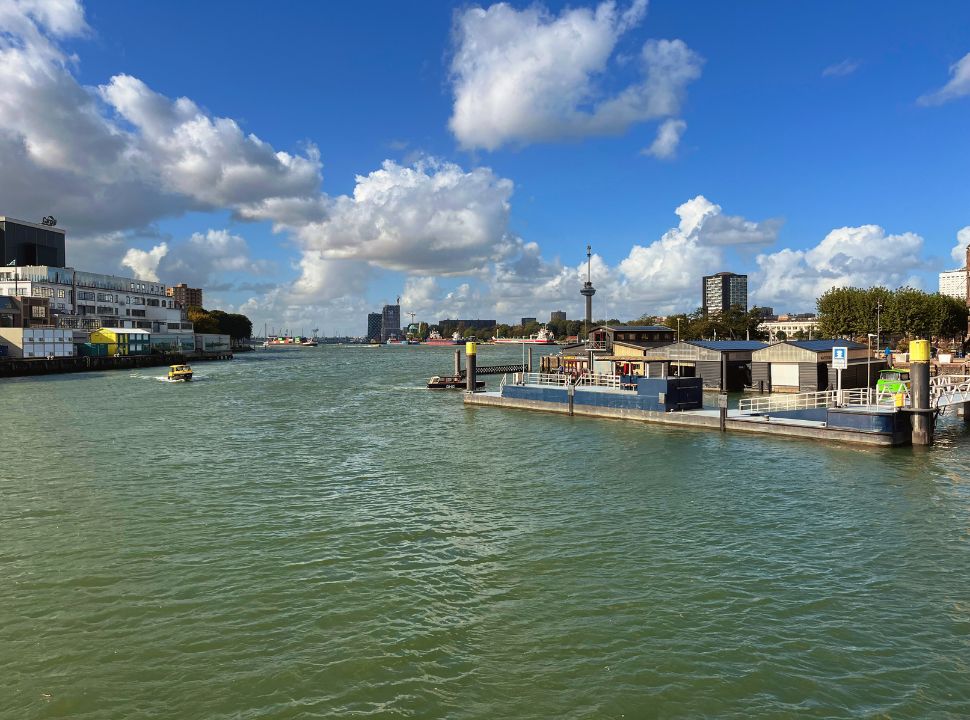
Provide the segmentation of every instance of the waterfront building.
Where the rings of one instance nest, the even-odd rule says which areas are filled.
[[[721,272],[714,275],[702,277],[702,305],[704,313],[719,313],[739,305],[743,310],[747,311],[747,275],[736,274],[731,272]]]
[[[674,341],[676,332],[672,329],[661,325],[653,325],[649,326],[601,326],[592,329],[589,334],[589,349],[612,353],[614,342],[622,342],[644,348],[658,347]]]
[[[65,231],[52,225],[32,223],[0,215],[0,267],[39,265],[57,267],[65,267]]]
[[[49,266],[13,266],[0,268],[0,295],[46,298],[49,302],[50,316],[46,323],[56,327],[96,330],[101,327],[135,328],[157,333],[193,333],[193,324],[185,320],[174,298],[166,296],[166,287],[160,283],[112,275],[79,271],[74,269]]]
[[[700,377],[705,388],[739,391],[751,385],[752,352],[767,347],[765,342],[740,340],[685,340],[654,348],[645,348],[620,341],[614,341],[613,355],[608,358],[615,369],[604,371],[655,377]],[[721,377],[725,369],[727,377]],[[620,372],[629,369],[634,372]]]
[[[203,291],[199,288],[190,288],[184,282],[180,284],[166,288],[166,295],[174,299],[177,305],[182,308],[195,307],[204,307],[203,302]]]
[[[382,313],[369,313],[367,317],[367,329],[365,337],[368,341],[372,340],[381,341],[382,333]]]
[[[400,311],[400,304],[391,305],[386,303],[382,310],[382,320],[381,341],[383,342],[392,337],[401,337]]]
[[[567,315],[565,311],[558,310],[556,311],[552,311],[550,317],[550,322],[565,322],[567,319]]]
[[[28,358],[73,357],[75,353],[73,331],[69,329],[30,327],[0,327],[0,358]]]
[[[105,345],[107,356],[119,356],[142,355],[148,354],[151,348],[150,341],[150,333],[145,330],[133,328],[123,328],[103,327],[91,333],[89,342],[93,345]]]
[[[832,347],[847,347],[848,368],[842,371],[842,389],[867,387],[867,383],[874,384],[880,370],[886,367],[884,360],[869,358],[867,345],[844,339],[823,339],[817,340],[779,342],[752,352],[752,388],[765,392],[815,392],[837,387],[836,372],[832,367]]]
[[[939,273],[939,294],[964,301],[968,301],[968,269],[965,267],[957,270],[943,272]]]
[[[778,320],[765,321],[758,324],[757,331],[769,334],[769,342],[775,342],[779,340],[795,339],[800,332],[806,339],[812,339],[813,334],[818,334],[818,320],[814,315],[810,315],[806,318],[786,316],[780,316]]]

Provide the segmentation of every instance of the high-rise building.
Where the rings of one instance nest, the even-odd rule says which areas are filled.
[[[382,343],[391,337],[401,337],[400,312],[400,304],[384,305],[382,312],[382,328],[381,337]]]
[[[37,224],[0,216],[0,266],[43,266],[57,268],[65,268],[65,230],[54,227],[53,218],[45,219],[45,224]]]
[[[175,286],[166,288],[166,295],[173,298],[178,305],[183,308],[194,307],[203,307],[203,291],[199,288],[190,288],[185,283],[181,283]]]
[[[965,268],[956,270],[943,272],[939,273],[939,294],[955,298],[966,301],[968,296],[968,270]]]
[[[719,313],[729,309],[734,306],[739,306],[747,312],[747,275],[742,275],[729,272],[721,272],[711,276],[704,276],[702,282],[702,305],[704,313]]]
[[[533,323],[537,323],[537,317],[522,317],[520,323],[523,326],[528,325]]]
[[[367,330],[366,337],[368,341],[372,340],[381,341],[382,333],[382,313],[369,313],[367,317]]]
[[[550,318],[550,322],[555,322],[559,321],[564,322],[568,319],[565,311],[552,311]]]

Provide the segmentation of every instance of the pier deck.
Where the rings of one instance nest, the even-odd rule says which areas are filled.
[[[575,404],[571,409],[563,403],[519,398],[504,397],[498,392],[466,393],[463,398],[466,405],[499,407],[548,412],[560,414],[640,421],[674,427],[689,427],[718,430],[720,426],[719,410],[702,409],[673,412],[658,412],[646,410]],[[910,440],[908,432],[883,432],[864,429],[832,428],[824,421],[761,415],[743,415],[736,410],[730,410],[726,422],[726,432],[740,432],[879,446],[905,445]]]

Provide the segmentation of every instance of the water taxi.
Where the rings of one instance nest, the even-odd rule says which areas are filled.
[[[909,370],[892,368],[880,371],[876,386],[877,392],[882,393],[894,394],[908,391],[910,384],[910,375]]]
[[[168,372],[168,377],[169,381],[191,381],[193,376],[193,372],[190,366],[186,364],[178,364],[174,365],[171,365]]]

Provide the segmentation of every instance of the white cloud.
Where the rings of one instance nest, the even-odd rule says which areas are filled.
[[[941,88],[918,98],[918,104],[926,106],[939,105],[958,98],[970,95],[970,52],[950,67],[950,80]]]
[[[276,151],[254,135],[246,135],[232,119],[210,116],[187,98],[172,100],[150,90],[141,80],[120,74],[98,89],[81,86],[73,72],[77,59],[64,53],[59,40],[88,32],[81,3],[65,0],[46,2],[9,0],[0,4],[0,197],[21,216],[32,219],[53,213],[70,232],[73,246],[83,245],[92,237],[144,227],[161,218],[195,210],[269,205],[271,199],[312,197],[319,192],[321,160],[312,146],[302,156]]]
[[[686,122],[682,120],[667,119],[659,128],[654,142],[643,153],[659,159],[669,159],[675,156],[681,137],[687,126]]]
[[[967,264],[967,251],[970,244],[970,226],[966,226],[957,232],[957,242],[951,252],[951,256],[955,263],[960,267],[965,267]]]
[[[772,306],[788,305],[788,309],[801,310],[814,308],[816,299],[830,288],[847,286],[866,287],[880,285],[891,287],[906,285],[920,287],[920,281],[914,273],[925,265],[920,256],[923,246],[923,238],[911,232],[893,235],[876,225],[864,225],[859,227],[845,227],[833,230],[816,246],[807,250],[785,249],[775,253],[758,255],[757,260],[758,270],[751,279],[750,285],[758,287],[751,294],[754,303]]]
[[[487,167],[466,171],[454,164],[427,158],[408,168],[386,160],[381,169],[364,176],[358,176],[353,195],[336,197],[329,205],[326,219],[296,228],[296,235],[306,251],[330,260],[343,259],[364,261],[385,269],[442,275],[474,273],[509,252],[516,242],[508,233],[509,201],[513,188],[512,182],[498,177]]]
[[[606,91],[608,65],[621,36],[642,19],[646,9],[646,1],[637,0],[624,12],[619,12],[613,2],[603,2],[595,8],[567,8],[557,17],[537,4],[519,11],[505,3],[467,9],[455,17],[455,51],[451,68],[455,102],[449,126],[463,147],[493,150],[507,143],[520,143],[621,133],[634,123],[678,114],[688,84],[700,75],[702,60],[680,40],[650,40],[642,47],[638,79],[610,97]]]
[[[860,61],[852,59],[846,59],[842,61],[826,67],[822,72],[822,77],[838,77],[850,75],[856,71],[861,65]]]
[[[591,261],[593,281],[597,291],[594,301],[594,313],[598,318],[611,317],[631,318],[647,312],[664,314],[675,311],[692,310],[700,304],[699,289],[701,276],[725,269],[725,257],[722,248],[728,245],[756,245],[775,241],[781,220],[750,221],[742,217],[724,215],[721,207],[702,196],[697,196],[675,208],[680,222],[652,243],[633,246],[625,258],[612,268],[599,254],[594,254]],[[539,312],[566,307],[575,317],[582,305],[579,290],[586,276],[586,262],[567,267],[556,261],[544,261],[536,244],[522,243],[515,256],[497,264],[489,287],[497,313],[516,313],[529,306]]]
[[[157,272],[159,265],[168,252],[168,244],[163,242],[148,251],[132,248],[128,250],[122,260],[122,265],[132,270],[136,278],[154,282],[160,282]]]

